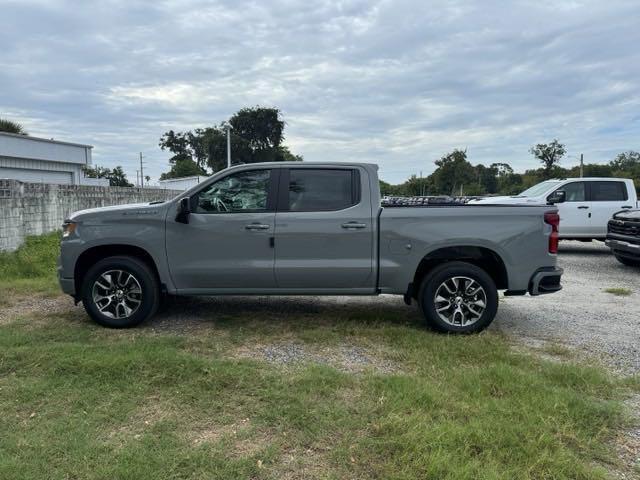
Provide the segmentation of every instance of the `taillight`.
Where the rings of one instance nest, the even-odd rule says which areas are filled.
[[[559,229],[560,217],[558,213],[553,213],[549,212],[544,214],[544,222],[552,226],[552,231],[549,237],[549,244],[548,249],[549,253],[556,254],[558,253],[559,233]]]

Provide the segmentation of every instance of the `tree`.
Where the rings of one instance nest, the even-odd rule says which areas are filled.
[[[134,187],[128,180],[121,166],[117,166],[111,170],[107,168],[97,166],[93,167],[85,166],[82,169],[86,177],[91,178],[105,178],[109,180],[110,186],[129,187]]]
[[[302,161],[302,156],[293,154],[283,143],[285,123],[278,108],[257,107],[244,108],[235,113],[229,120],[213,126],[184,132],[167,131],[160,139],[159,145],[162,150],[168,150],[174,154],[169,160],[173,166],[178,160],[189,159],[201,169],[209,168],[215,172],[227,167],[227,125],[231,126],[230,140],[233,164],[279,161]],[[194,167],[185,163],[181,168],[187,166],[192,172]]]
[[[169,172],[161,173],[160,180],[200,175],[207,175],[206,171],[200,167],[190,158],[182,157],[176,160],[175,160]]]
[[[538,144],[530,149],[529,152],[542,162],[543,166],[545,178],[550,178],[553,167],[557,165],[566,152],[564,144],[559,143],[557,139],[555,139],[548,144]]]
[[[492,163],[490,166],[491,169],[495,170],[497,176],[500,177],[504,177],[510,175],[514,173],[513,169],[509,164],[505,163]]]
[[[299,161],[303,161],[303,156],[299,155],[293,154],[288,147],[284,146],[278,146],[275,157],[275,161],[283,161],[288,162]]]
[[[5,119],[0,119],[0,132],[12,133],[15,134],[28,135],[21,124]]]
[[[640,153],[632,151],[620,153],[613,161],[609,162],[612,169],[612,175],[618,177],[633,179],[637,190],[640,194]]]
[[[278,108],[268,108],[258,106],[250,108],[243,108],[233,115],[229,121],[232,127],[232,134],[238,136],[246,141],[249,147],[253,152],[268,149],[275,149],[280,145],[284,138],[283,134],[285,123],[281,118],[281,114]]]
[[[610,162],[610,166],[615,170],[620,171],[627,171],[632,170],[640,165],[640,153],[635,151],[629,151],[618,154],[615,159]]]
[[[453,151],[445,155],[440,159],[435,161],[437,168],[429,178],[434,190],[432,194],[458,195],[461,191],[470,193],[473,189],[474,193],[478,190],[477,185],[478,181],[476,172],[474,168],[467,160],[467,155],[466,151],[455,149]]]
[[[478,194],[482,194],[486,193],[493,194],[497,192],[498,186],[498,179],[497,181],[498,170],[493,166],[487,167],[481,164],[474,166],[477,173],[478,183]]]

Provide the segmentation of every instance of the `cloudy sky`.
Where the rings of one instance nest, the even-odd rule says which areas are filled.
[[[21,122],[31,134],[94,145],[94,163],[106,166],[122,165],[134,180],[138,151],[145,153],[147,171],[155,180],[167,167],[168,154],[157,147],[158,139],[167,129],[190,129],[222,122],[241,107],[259,104],[281,108],[286,122],[286,143],[310,161],[343,160],[378,162],[384,179],[396,183],[421,170],[426,175],[434,169],[433,160],[454,148],[467,148],[472,163],[510,162],[517,170],[537,165],[527,151],[530,145],[558,137],[569,149],[564,165],[574,164],[581,152],[588,162],[607,162],[620,151],[640,148],[640,3],[636,1],[451,1],[400,0],[386,1],[261,0],[249,1],[96,1],[0,0],[0,116]]]

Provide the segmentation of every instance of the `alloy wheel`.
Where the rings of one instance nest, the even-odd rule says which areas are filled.
[[[434,304],[436,312],[441,319],[448,324],[454,326],[466,326],[474,324],[482,317],[487,305],[487,298],[485,290],[476,280],[463,276],[455,276],[444,280],[436,290],[434,298]]]
[[[129,272],[122,270],[108,270],[100,275],[93,284],[92,291],[92,298],[95,305],[100,313],[110,318],[119,319],[127,318],[133,315],[138,309],[142,302],[142,290],[139,282],[137,278]]]

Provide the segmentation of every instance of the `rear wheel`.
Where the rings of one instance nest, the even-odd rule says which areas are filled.
[[[471,333],[481,331],[491,323],[496,315],[498,302],[497,290],[493,279],[482,269],[474,265],[464,262],[448,262],[434,269],[426,275],[421,285],[418,299],[427,324],[438,331],[452,333]]]
[[[640,259],[633,259],[614,254],[615,258],[621,263],[628,266],[635,267],[640,267]]]
[[[90,268],[82,282],[82,301],[85,309],[92,319],[101,325],[112,328],[125,328],[135,326],[152,316],[157,309],[160,301],[160,293],[158,281],[153,271],[143,262],[133,257],[121,256],[115,256],[103,259]]]

